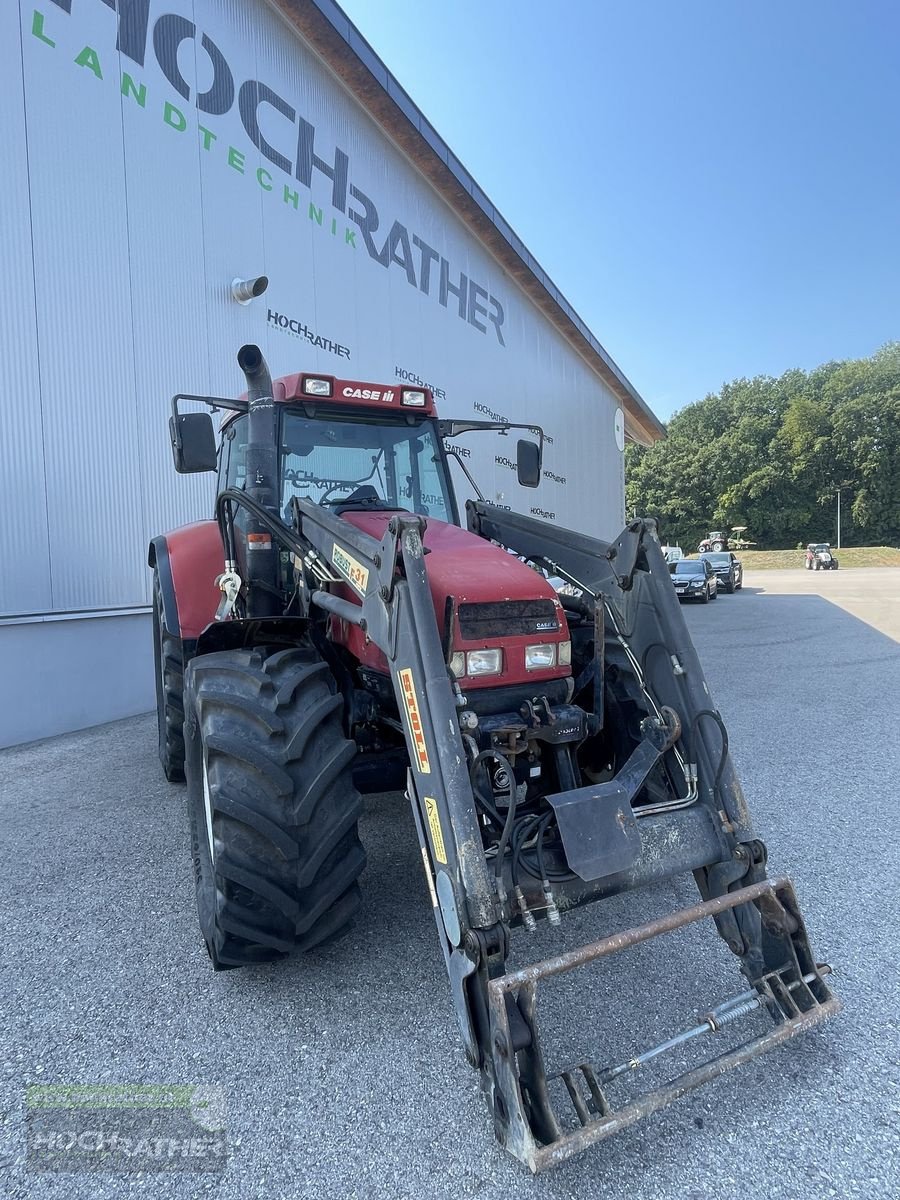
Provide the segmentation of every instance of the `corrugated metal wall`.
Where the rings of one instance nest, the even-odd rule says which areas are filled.
[[[4,458],[2,477],[2,534],[4,570],[0,572],[0,611],[39,611],[51,608],[50,560],[40,383],[38,372],[37,327],[32,250],[28,157],[24,116],[25,110],[19,13],[16,5],[0,5],[0,76],[5,82],[5,102],[0,105],[0,143],[4,148],[7,171],[0,195],[0,255],[3,265],[5,299],[0,324],[0,355],[5,365],[2,402]]]
[[[151,535],[210,511],[211,481],[174,475],[167,440],[168,399],[174,391],[235,393],[241,386],[233,355],[249,339],[263,345],[275,374],[303,368],[394,383],[403,369],[443,390],[442,415],[470,417],[490,414],[541,423],[548,432],[545,479],[537,493],[519,490],[507,461],[515,447],[508,440],[470,438],[471,463],[488,497],[528,512],[537,508],[562,524],[612,535],[623,519],[622,457],[613,433],[617,405],[611,393],[315,56],[262,0],[151,0],[143,64],[116,48],[117,13],[101,0],[48,0],[37,9],[23,0],[0,6],[0,65],[11,102],[0,107],[0,129],[7,158],[0,234],[6,285],[0,297],[0,345],[8,371],[4,411],[6,465],[1,484],[6,571],[0,574],[0,616],[135,608],[150,600],[145,547]],[[331,181],[317,169],[309,189],[296,177],[297,120],[314,125],[316,152],[331,162],[337,147],[350,159],[350,180],[379,206],[379,245],[395,220],[448,261],[453,281],[463,274],[503,302],[503,340],[458,316],[454,295],[439,303],[435,259],[427,288],[419,260],[412,277],[396,258],[385,267],[366,252],[356,224],[331,204]],[[283,172],[252,145],[234,99],[227,111],[205,115],[196,100],[214,81],[213,61],[200,40],[205,32],[222,52],[234,84],[261,79],[290,105],[295,121],[267,104],[258,109],[261,134],[291,162]],[[266,296],[245,309],[230,299],[231,278],[262,273],[272,280]],[[269,320],[270,309],[327,339],[318,347]],[[170,50],[190,92],[182,96],[160,67]],[[160,16],[173,12],[195,23],[198,33],[175,46],[178,24]],[[329,340],[347,347],[349,359],[328,348]]]

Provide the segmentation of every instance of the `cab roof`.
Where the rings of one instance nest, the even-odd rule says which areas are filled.
[[[432,390],[426,387],[414,387],[344,379],[316,372],[301,372],[280,377],[273,381],[273,395],[276,403],[305,403],[337,408],[359,408],[383,411],[389,410],[414,415],[435,416],[435,410]],[[238,399],[246,404],[248,398],[246,391]]]

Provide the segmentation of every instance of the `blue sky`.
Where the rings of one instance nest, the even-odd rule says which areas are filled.
[[[900,335],[900,5],[883,0],[671,0],[571,0],[553,6],[541,0],[340,0],[346,12],[492,199],[655,411],[663,417],[732,379],[867,354]]]

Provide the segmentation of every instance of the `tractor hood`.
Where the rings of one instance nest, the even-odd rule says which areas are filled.
[[[465,675],[457,675],[464,691],[512,685],[532,689],[536,695],[551,681],[569,677],[569,633],[565,613],[552,585],[540,574],[498,546],[452,524],[429,518],[424,536],[425,566],[439,630],[449,654],[465,663]],[[344,511],[341,518],[380,542],[393,512]],[[377,648],[365,644],[357,629],[347,628],[345,642],[361,662],[386,672],[388,666]],[[477,676],[469,668],[470,652],[500,647],[499,670]],[[540,649],[552,659],[547,665],[536,667],[533,656]]]
[[[518,558],[484,539],[454,525],[428,517],[424,540],[426,551],[425,566],[437,614],[441,614],[447,597],[452,596],[457,603],[482,603],[542,599],[550,599],[558,603],[556,591],[539,573],[522,563]],[[384,537],[392,512],[346,511],[342,518],[378,541]]]

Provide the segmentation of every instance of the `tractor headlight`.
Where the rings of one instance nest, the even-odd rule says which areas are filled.
[[[426,403],[426,396],[424,391],[409,389],[401,389],[401,401],[404,406],[417,407],[425,407]]]
[[[540,670],[552,668],[556,665],[557,653],[554,643],[525,646],[525,665],[527,670]]]
[[[502,667],[502,652],[500,648],[469,651],[466,655],[466,673],[471,677],[500,674]]]
[[[329,397],[332,393],[332,384],[331,379],[310,377],[304,377],[302,387],[303,392],[307,395],[323,397]]]
[[[463,678],[466,672],[466,657],[464,652],[460,651],[452,654],[450,661],[450,670],[456,679]]]

